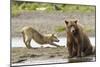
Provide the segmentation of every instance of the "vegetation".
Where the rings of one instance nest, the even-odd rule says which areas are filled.
[[[65,27],[63,26],[57,26],[55,29],[56,32],[63,32],[65,29]]]
[[[64,4],[60,4],[48,3],[41,3],[37,2],[39,3],[33,2],[29,2],[17,1],[13,1],[11,6],[13,7],[11,7],[12,11],[12,16],[16,16],[20,14],[21,12],[26,11],[45,11],[50,12],[55,11],[68,12],[80,12],[84,13],[85,11],[85,13],[94,12],[95,11],[95,7],[93,6],[77,5]]]
[[[88,25],[84,25],[84,31],[86,32],[90,32],[94,31],[94,28],[92,26]],[[56,32],[61,32],[65,31],[65,27],[63,26],[57,26],[55,29]]]

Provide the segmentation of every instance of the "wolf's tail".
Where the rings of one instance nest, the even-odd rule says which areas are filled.
[[[18,33],[22,33],[23,31],[23,29],[17,29],[16,32]]]

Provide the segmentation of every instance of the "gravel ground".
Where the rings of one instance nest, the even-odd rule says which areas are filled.
[[[68,54],[69,56],[67,49],[68,48],[62,47],[56,48],[52,47],[51,49],[51,47],[41,48],[36,48],[28,49],[24,47],[19,47],[21,48],[18,47],[16,48],[12,48],[11,59],[11,63],[13,66],[20,65],[29,65],[33,64],[31,65],[41,64],[56,63],[64,63],[64,62],[68,63],[83,62],[91,62],[96,61],[95,56],[96,55],[92,55],[84,57],[78,58],[76,57],[72,58],[68,58]]]
[[[94,27],[95,23],[95,13],[70,13],[56,12],[50,12],[38,11],[35,11],[31,12],[23,12],[17,16],[16,17],[12,17],[11,20],[11,31],[12,37],[18,36],[22,36],[21,35],[19,31],[22,27],[27,26],[31,26],[35,29],[41,33],[45,34],[48,33],[56,33],[55,30],[58,26],[64,26],[65,28],[64,20],[67,19],[74,18],[79,20],[81,24],[85,25],[89,25],[89,26],[93,27],[93,31],[88,33],[88,35],[93,36],[95,35],[95,25]],[[65,32],[60,32],[62,33],[58,33],[58,36],[65,36]]]

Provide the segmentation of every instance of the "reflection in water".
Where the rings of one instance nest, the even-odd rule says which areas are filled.
[[[91,62],[95,61],[95,59],[94,61],[95,57],[79,57],[81,58],[77,57],[79,58],[68,58],[68,63],[72,63],[81,62]]]
[[[20,37],[15,37],[13,38],[12,39],[12,45],[10,46],[15,47],[26,47],[24,44],[23,39]],[[63,46],[66,46],[66,38],[62,37],[64,38],[59,38],[60,42],[56,44]],[[41,47],[41,45],[40,45],[33,40],[31,42],[31,46],[34,47]],[[95,37],[90,37],[90,40],[93,46],[95,46]],[[55,47],[53,46],[48,44],[46,44],[42,46],[46,47]]]

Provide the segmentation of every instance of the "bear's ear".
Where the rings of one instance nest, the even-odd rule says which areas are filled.
[[[76,19],[75,21],[76,25],[78,21]]]
[[[68,26],[68,21],[65,20],[65,22]]]

